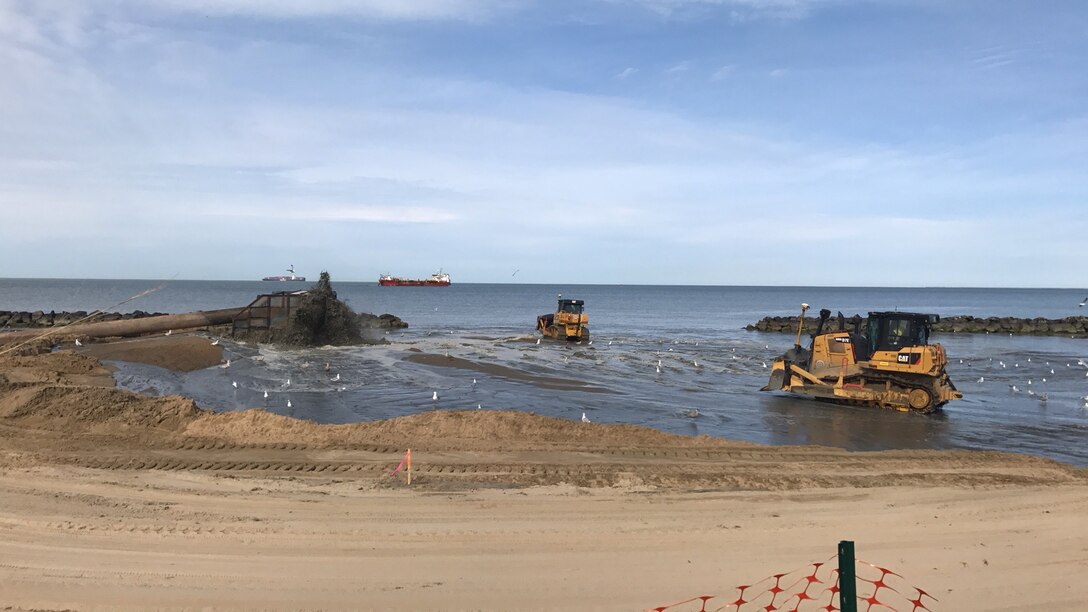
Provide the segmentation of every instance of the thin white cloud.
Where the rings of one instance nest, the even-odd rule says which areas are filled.
[[[638,69],[633,67],[627,67],[622,71],[615,76],[616,79],[623,80],[628,78],[632,76],[638,72]]]
[[[728,11],[733,18],[740,21],[759,18],[790,19],[797,19],[805,17],[816,7],[841,0],[606,0],[613,2],[637,4],[654,12],[666,16],[680,15],[692,10],[706,10],[719,9]]]
[[[238,207],[229,205],[207,209],[201,214],[212,217],[258,218],[264,221],[276,221],[363,222],[386,223],[419,223],[424,224],[447,223],[456,221],[460,218],[458,214],[449,211],[429,208],[386,206],[324,205],[297,204],[289,207],[247,206]]]
[[[664,70],[665,74],[671,75],[675,75],[687,72],[691,70],[692,66],[690,61],[685,60],[678,63]]]
[[[351,17],[390,20],[478,20],[523,4],[518,0],[282,0],[139,0],[119,0],[136,5],[154,5],[167,10],[208,15],[238,15],[277,19],[328,17]]]
[[[723,65],[712,74],[712,80],[718,81],[728,79],[735,71],[735,65]]]
[[[1018,53],[1002,48],[992,48],[970,60],[972,64],[984,70],[989,70],[1012,64],[1016,61]]]

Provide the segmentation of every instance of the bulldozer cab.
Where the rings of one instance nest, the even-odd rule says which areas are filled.
[[[940,320],[938,315],[894,312],[869,312],[868,325],[869,354],[879,351],[898,351],[904,348],[928,345],[931,326]]]
[[[582,315],[584,308],[584,300],[561,299],[561,297],[558,301],[558,305],[557,312],[575,315]]]

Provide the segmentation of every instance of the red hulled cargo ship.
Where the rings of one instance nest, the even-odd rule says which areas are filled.
[[[449,275],[440,270],[426,279],[404,279],[386,274],[380,275],[378,283],[382,286],[449,286],[451,283]]]

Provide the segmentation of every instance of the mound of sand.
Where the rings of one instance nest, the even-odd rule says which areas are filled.
[[[202,413],[192,400],[178,396],[158,397],[146,397],[130,392],[111,388],[26,385],[0,389],[0,419],[15,421],[51,429],[102,431],[116,430],[138,430],[156,428],[168,431],[176,431]]]
[[[674,446],[680,448],[743,446],[748,444],[701,436],[695,438],[666,433],[633,425],[597,424],[588,426],[584,423],[518,412],[488,411],[438,411],[371,422],[336,425],[325,425],[274,414],[258,409],[230,413],[204,413],[187,424],[180,433],[186,436],[220,439],[239,444],[295,443],[318,448],[345,445],[375,444],[419,448],[464,450],[551,449],[592,445],[599,448],[624,448]]]
[[[110,370],[102,365],[98,360],[91,356],[76,354],[69,351],[59,351],[54,353],[45,352],[35,355],[9,355],[0,357],[0,381],[16,384],[36,384],[103,386],[113,387],[114,383]]]

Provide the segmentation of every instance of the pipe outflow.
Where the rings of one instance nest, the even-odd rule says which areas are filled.
[[[173,330],[182,330],[230,323],[244,308],[230,308],[218,310],[155,316],[132,319],[74,324],[62,327],[42,328],[5,333],[0,333],[0,343],[31,339],[56,335],[90,337],[126,337]]]

